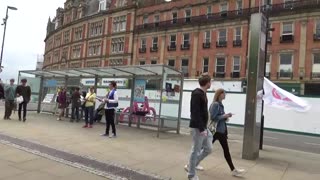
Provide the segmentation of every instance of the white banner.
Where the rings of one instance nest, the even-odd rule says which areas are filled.
[[[273,83],[268,79],[264,77],[264,89],[265,93],[263,98],[264,100],[265,105],[273,106],[274,107],[283,109],[299,111],[300,112],[304,112],[308,111],[311,107],[306,101],[301,98],[294,95],[280,88]]]

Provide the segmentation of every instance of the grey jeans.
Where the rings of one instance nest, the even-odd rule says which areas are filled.
[[[212,148],[213,148],[212,144],[213,136],[211,132],[207,129],[206,130],[208,134],[209,135],[205,136],[201,135],[199,129],[194,128],[192,131],[193,144],[190,157],[189,164],[188,178],[191,178],[195,176],[196,174],[196,166],[207,156],[212,152]]]

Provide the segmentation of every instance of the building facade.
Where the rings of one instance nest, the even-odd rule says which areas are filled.
[[[58,9],[56,19],[48,24],[49,32],[46,39],[46,47],[44,69],[88,67],[120,65],[166,64],[182,71],[186,78],[195,78],[205,71],[217,80],[232,81],[244,81],[246,77],[250,17],[252,13],[262,12],[269,16],[270,23],[269,27],[274,29],[267,38],[268,46],[267,51],[266,76],[276,83],[281,87],[297,94],[319,95],[320,83],[320,11],[320,0],[173,0],[169,3],[162,0],[139,0],[133,1],[125,0],[75,1],[67,0],[64,9]],[[97,36],[95,27],[99,27]]]

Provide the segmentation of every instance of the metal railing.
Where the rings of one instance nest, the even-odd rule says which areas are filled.
[[[172,28],[178,28],[185,25],[194,26],[211,23],[219,23],[234,19],[243,18],[249,18],[251,14],[259,12],[259,7],[254,7],[250,8],[244,8],[246,9],[227,11],[221,12],[196,16],[188,17],[186,22],[186,18],[182,18],[171,20],[163,21],[155,23],[151,23],[138,25],[135,26],[135,31],[145,31],[160,30],[164,30]],[[261,6],[261,12],[265,14],[268,10],[268,16],[277,16],[282,13],[288,12],[289,13],[295,13],[305,11],[312,9],[320,9],[320,0],[301,0],[297,1],[284,3]]]

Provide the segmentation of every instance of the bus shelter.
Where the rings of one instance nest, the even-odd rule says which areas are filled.
[[[156,127],[158,131],[158,137],[160,132],[169,131],[175,131],[180,134],[180,128],[183,87],[183,73],[165,65],[140,65],[138,66],[132,66],[104,67],[57,70],[31,70],[19,71],[19,79],[26,78],[33,83],[31,85],[32,92],[38,92],[37,94],[33,93],[34,99],[30,104],[30,108],[37,111],[38,113],[45,112],[55,113],[57,106],[56,100],[57,88],[62,87],[67,88],[70,95],[75,87],[79,87],[81,91],[87,91],[90,86],[94,86],[98,97],[103,99],[108,91],[108,85],[110,81],[116,81],[119,100],[119,106],[116,115],[116,119],[117,123],[126,123],[130,126],[134,125],[138,127],[147,126]],[[101,103],[96,100],[96,108]]]

